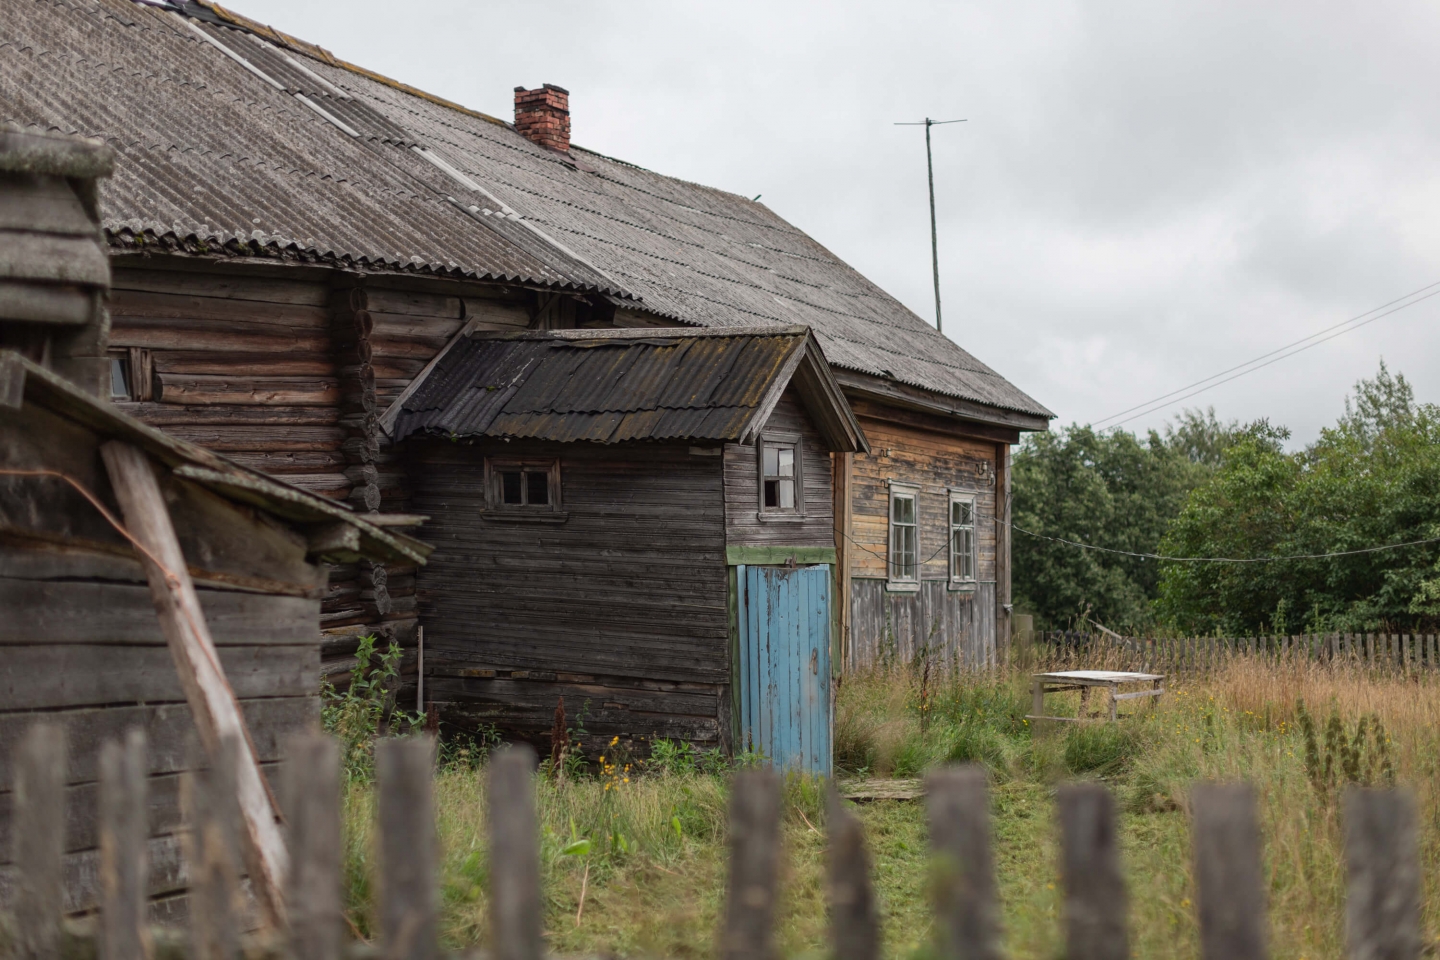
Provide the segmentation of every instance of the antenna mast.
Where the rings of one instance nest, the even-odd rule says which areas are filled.
[[[935,121],[927,117],[923,122],[899,123],[894,125],[924,125],[925,134],[932,242],[932,264],[934,285],[936,329],[942,331],[940,283],[938,264],[938,237],[934,185],[933,165],[930,128],[935,125],[951,123],[966,122],[965,119],[946,121]]]

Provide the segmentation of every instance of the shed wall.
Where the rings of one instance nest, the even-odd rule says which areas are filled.
[[[488,724],[546,747],[558,698],[564,696],[570,722],[581,712],[592,747],[615,737],[680,737],[704,746],[722,746],[721,699],[728,695],[729,661],[723,492],[720,457],[693,455],[687,445],[637,443],[612,445],[485,441],[471,445],[413,439],[409,460],[415,508],[432,517],[425,531],[437,549],[419,575],[421,611],[426,630],[426,699],[435,701],[443,721],[470,726]],[[486,514],[484,456],[560,458],[563,522],[504,520]]]
[[[802,439],[801,459],[805,509],[803,519],[761,519],[759,503],[757,444],[727,444],[724,449],[726,537],[728,546],[834,546],[834,523],[832,469],[830,450],[799,401],[793,388],[787,388],[766,423],[764,430],[799,435]]]

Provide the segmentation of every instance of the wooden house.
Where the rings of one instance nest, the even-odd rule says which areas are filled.
[[[184,886],[179,854],[178,778],[195,757],[194,685],[178,661],[174,603],[186,609],[190,634],[207,633],[208,678],[226,682],[260,771],[279,762],[281,737],[319,724],[320,609],[329,561],[421,564],[429,548],[364,520],[346,506],[275,480],[125,415],[107,397],[116,368],[108,359],[106,299],[109,267],[98,219],[95,183],[112,165],[111,151],[94,142],[0,128],[0,611],[0,895],[15,842],[10,822],[16,744],[35,721],[61,724],[69,737],[65,879],[68,910],[87,911],[97,902],[97,755],[101,744],[139,726],[149,737],[150,892],[156,914],[164,918],[178,905]],[[135,503],[143,501],[151,509],[142,527]]]
[[[13,41],[0,61],[0,119],[103,137],[117,150],[117,172],[101,206],[114,271],[112,359],[120,371],[119,406],[151,425],[330,498],[415,519],[434,509],[381,420],[456,341],[483,332],[807,326],[869,442],[868,452],[833,452],[830,468],[839,617],[837,669],[929,654],[959,666],[989,664],[1009,633],[1009,448],[1023,431],[1047,428],[1047,410],[762,203],[666,176],[573,145],[567,92],[553,85],[516,92],[513,124],[460,106],[342,61],[317,47],[200,2],[164,4],[101,0],[79,7],[22,0],[10,14]],[[322,608],[328,670],[343,670],[357,635],[388,632],[412,649],[427,606],[410,563],[337,565]]]
[[[543,741],[561,697],[590,748],[639,733],[728,750],[738,743],[781,761],[829,772],[831,643],[835,634],[832,455],[863,451],[865,441],[809,329],[764,327],[715,330],[585,330],[469,335],[455,343],[387,416],[387,430],[400,448],[415,506],[428,516],[438,550],[421,576],[421,616],[427,628],[426,692],[442,713]]]

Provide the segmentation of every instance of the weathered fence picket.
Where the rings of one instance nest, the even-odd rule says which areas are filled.
[[[438,850],[432,794],[434,742],[419,736],[377,744],[380,954],[389,960],[438,960]],[[1350,960],[1419,960],[1423,947],[1418,825],[1414,798],[1403,790],[1348,789],[1343,797],[1344,853],[1347,871],[1346,940]],[[292,872],[287,882],[288,947],[272,946],[266,956],[335,960],[345,955],[341,893],[340,756],[334,741],[313,734],[288,741],[283,792]],[[934,772],[926,780],[937,956],[959,960],[997,960],[1002,938],[985,771],[959,766]],[[1200,953],[1207,960],[1260,960],[1267,955],[1266,889],[1254,791],[1244,784],[1196,784],[1189,793]],[[65,739],[59,728],[39,722],[17,749],[13,793],[16,867],[9,955],[25,960],[56,960],[67,955],[61,884],[64,816]],[[191,930],[188,944],[178,940],[186,960],[233,960],[241,954],[240,856],[236,742],[226,741],[212,764],[186,776],[182,789]],[[1056,795],[1068,960],[1125,960],[1130,953],[1116,802],[1104,785],[1084,783],[1063,785]],[[499,750],[489,765],[491,955],[499,960],[540,960],[544,954],[534,754],[527,746]],[[141,960],[153,955],[145,919],[146,823],[145,737],[133,730],[123,741],[104,744],[100,755],[101,913],[93,949],[104,960]],[[782,850],[782,783],[775,771],[737,772],[731,794],[729,880],[719,945],[725,958],[775,958],[774,924]],[[827,893],[832,951],[837,960],[874,960],[880,955],[881,931],[862,822],[832,789],[827,802]],[[1221,658],[1246,644],[1227,641],[1199,648]],[[1310,648],[1341,649],[1340,638],[1311,637]]]

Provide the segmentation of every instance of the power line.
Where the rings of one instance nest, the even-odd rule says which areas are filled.
[[[1220,372],[1096,421],[1094,425],[1099,426],[1113,420],[1112,426],[1119,426],[1173,403],[1192,397],[1287,358],[1440,294],[1440,280],[1370,310]],[[1124,419],[1118,419],[1133,411],[1140,411]]]

